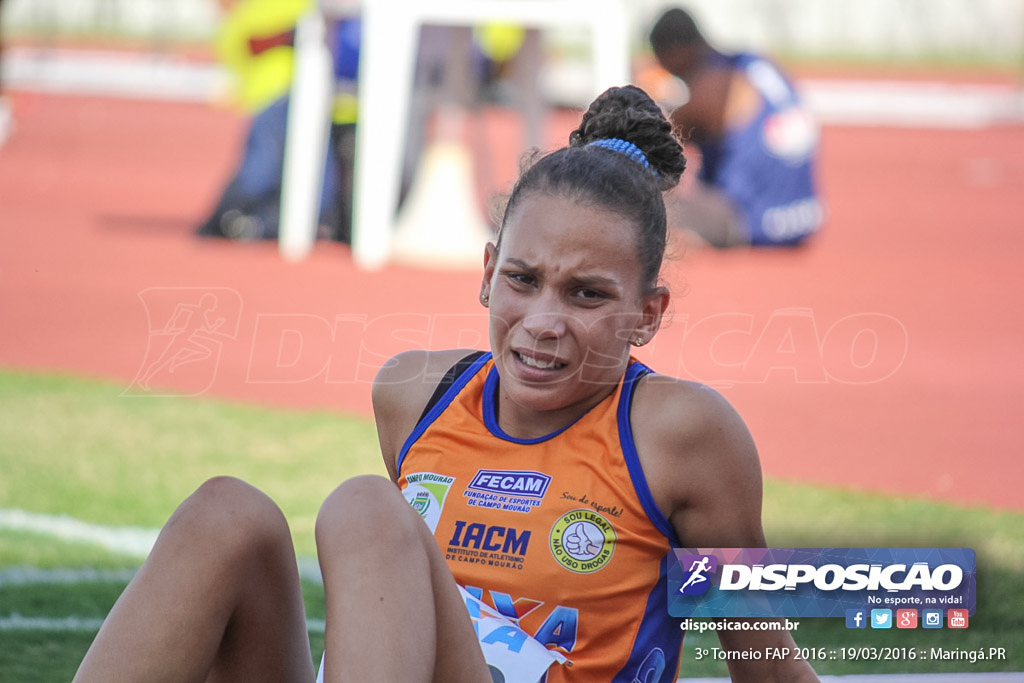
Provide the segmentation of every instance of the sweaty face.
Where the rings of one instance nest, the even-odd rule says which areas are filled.
[[[556,430],[590,409],[614,390],[628,363],[631,338],[652,335],[657,326],[646,327],[653,317],[659,319],[664,303],[659,296],[642,296],[641,267],[636,254],[636,227],[619,215],[600,207],[542,194],[523,196],[503,228],[500,252],[490,251],[485,267],[483,290],[489,297],[491,346],[500,376],[499,420],[505,432],[519,437],[540,436]]]

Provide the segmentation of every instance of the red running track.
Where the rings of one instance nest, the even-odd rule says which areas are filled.
[[[691,252],[674,261],[666,274],[675,294],[672,320],[641,357],[662,371],[703,380],[719,388],[742,412],[757,440],[767,476],[1005,509],[1024,510],[1018,457],[1024,450],[1020,413],[1024,400],[1020,258],[1024,251],[1024,127],[1002,127],[965,131],[827,127],[822,175],[829,204],[829,225],[814,244],[798,252]],[[65,372],[111,379],[124,386],[126,396],[207,394],[270,405],[369,413],[369,380],[384,357],[410,346],[480,345],[486,338],[475,273],[430,271],[396,266],[371,274],[356,270],[344,246],[321,243],[303,264],[283,263],[272,244],[230,244],[194,240],[190,234],[230,169],[244,126],[234,115],[202,105],[13,93],[18,130],[0,151],[0,366]],[[169,345],[185,337],[164,333],[177,305],[216,304],[221,325],[172,350],[194,355],[173,370],[159,361]],[[516,165],[514,118],[492,112],[482,124],[490,144],[483,167],[492,187],[508,181]],[[567,132],[574,117],[563,113],[552,119],[552,144]],[[151,370],[151,390],[144,390],[139,379]]]

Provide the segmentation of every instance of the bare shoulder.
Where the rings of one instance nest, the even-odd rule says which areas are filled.
[[[633,421],[635,430],[649,433],[661,443],[677,447],[672,451],[680,458],[692,453],[688,448],[676,449],[728,439],[736,440],[738,445],[753,445],[748,431],[741,417],[732,405],[716,390],[703,384],[655,374],[647,376],[638,388],[634,397]],[[742,456],[745,449],[741,449],[737,456]]]
[[[440,351],[412,350],[396,355],[384,363],[375,377],[372,390],[372,400],[375,420],[383,458],[392,480],[397,478],[396,462],[398,453],[442,377],[456,362],[472,351],[463,349]]]
[[[690,546],[731,547],[751,547],[763,544],[760,516],[762,488],[761,469],[756,447],[746,425],[734,407],[717,391],[705,385],[652,374],[646,378],[637,390],[631,415],[635,443],[652,493],[659,506],[673,524],[682,542]]]
[[[683,547],[762,547],[766,544],[761,523],[761,469],[753,439],[739,414],[719,392],[704,385],[657,375],[648,375],[637,389],[631,414],[635,442],[652,494],[670,521]],[[778,680],[810,682],[819,680],[807,662],[790,657],[769,662],[730,660],[729,667],[733,680]],[[722,649],[733,651],[764,651],[768,648],[796,650],[792,637],[784,630],[737,630],[719,631]]]

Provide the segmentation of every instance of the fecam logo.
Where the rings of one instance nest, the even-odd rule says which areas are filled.
[[[706,593],[711,583],[708,575],[716,572],[718,565],[718,558],[713,555],[687,555],[679,558],[679,562],[685,570],[682,584],[677,592],[683,595],[702,595]]]

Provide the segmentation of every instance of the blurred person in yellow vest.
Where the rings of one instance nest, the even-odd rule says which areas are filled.
[[[216,54],[233,75],[233,87],[228,100],[253,116],[240,160],[212,210],[196,231],[198,235],[242,240],[275,239],[278,234],[281,186],[289,95],[293,73],[295,27],[300,19],[312,6],[312,0],[218,0],[225,14],[215,42]],[[328,35],[333,61],[336,91],[329,148],[324,170],[319,217],[319,237],[349,242],[350,228],[352,172],[360,23],[358,17],[331,22]]]

